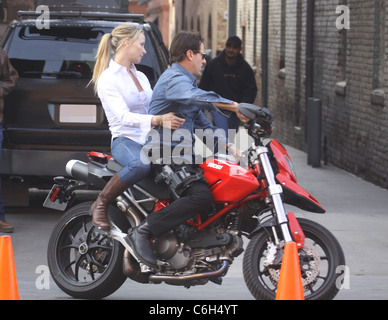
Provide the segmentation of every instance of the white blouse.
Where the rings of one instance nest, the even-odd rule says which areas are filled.
[[[144,91],[139,92],[133,80],[125,67],[111,60],[107,69],[103,71],[98,81],[98,94],[105,112],[113,139],[117,137],[126,137],[140,144],[144,144],[147,135],[151,128],[151,123],[152,115],[148,115],[148,109],[152,94],[152,90],[148,79],[143,72],[137,71],[134,65],[130,66],[130,71],[136,76]]]

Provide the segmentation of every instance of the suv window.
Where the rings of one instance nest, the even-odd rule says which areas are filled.
[[[8,54],[12,64],[17,70],[21,78],[39,78],[43,77],[52,78],[60,77],[91,78],[98,42],[103,34],[108,31],[95,28],[83,28],[81,29],[73,27],[55,27],[40,30],[35,27],[28,26],[26,27],[18,27],[14,35]]]
[[[112,28],[96,27],[81,27],[58,26],[54,26],[49,29],[39,29],[34,26],[24,26],[16,28],[13,38],[8,44],[9,49],[8,53],[11,63],[18,70],[20,78],[43,78],[47,79],[68,78],[75,78],[90,79],[94,68],[96,54],[99,41],[104,34],[111,32]],[[155,57],[152,50],[147,50],[151,45],[149,37],[146,38],[146,51],[151,54],[146,54],[142,60],[141,65],[137,67],[146,74],[153,83],[155,77],[151,71],[154,67]]]
[[[31,177],[37,187],[37,177],[66,175],[65,166],[70,159],[77,159],[87,161],[86,153],[90,151],[110,152],[111,136],[103,108],[92,87],[88,85],[92,75],[99,41],[105,33],[111,33],[114,28],[124,23],[135,23],[143,28],[146,38],[145,48],[147,53],[136,67],[146,75],[153,87],[161,74],[168,66],[168,52],[158,29],[151,23],[145,21],[143,15],[124,14],[105,12],[50,12],[50,29],[37,29],[36,24],[37,12],[20,12],[20,19],[12,22],[8,27],[1,41],[1,45],[7,52],[11,62],[20,74],[14,89],[4,99],[3,145],[0,164],[0,175],[19,176],[27,181]]]

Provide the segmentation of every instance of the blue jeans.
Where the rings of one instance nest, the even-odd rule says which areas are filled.
[[[234,112],[231,113],[229,118],[223,115],[216,111],[212,110],[211,111],[213,122],[215,127],[220,128],[224,130],[227,138],[230,142],[233,142],[236,134],[239,128],[240,120]],[[231,132],[228,132],[228,129],[232,129]]]
[[[3,199],[2,201],[1,192],[1,176],[0,178],[0,220],[5,221],[4,208]],[[2,126],[0,123],[0,160],[1,158],[2,145],[3,139],[3,133]]]
[[[126,184],[130,186],[134,184],[143,179],[149,175],[151,171],[151,165],[143,151],[143,146],[130,139],[122,137],[118,137],[113,140],[111,149],[112,155],[117,162],[124,167],[118,172],[118,174],[122,181]]]

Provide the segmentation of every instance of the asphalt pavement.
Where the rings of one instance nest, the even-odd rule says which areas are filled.
[[[306,212],[288,205],[286,210],[294,212],[297,216],[313,220],[328,228],[337,238],[344,250],[347,270],[344,288],[340,292],[335,299],[348,300],[386,300],[388,296],[388,236],[388,190],[376,186],[332,165],[323,165],[319,168],[308,167],[306,153],[287,147],[296,170],[299,184],[318,199],[328,213],[322,215]],[[62,213],[42,208],[40,204],[43,198],[41,192],[37,191],[32,204],[29,208],[10,208],[6,214],[8,221],[15,226],[15,233],[11,233],[20,299],[70,299],[55,284],[47,272],[47,264],[46,251],[49,237],[53,227]],[[221,287],[211,283],[206,285],[188,289],[162,284],[158,285],[138,284],[129,280],[115,293],[107,299],[158,300],[185,300],[189,299],[248,300],[253,299],[245,285],[242,274],[242,254],[231,267]]]

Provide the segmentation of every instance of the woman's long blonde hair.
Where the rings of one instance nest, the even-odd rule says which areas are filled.
[[[104,70],[108,67],[110,59],[110,46],[113,52],[113,56],[121,48],[124,39],[129,38],[130,40],[130,45],[135,41],[136,41],[140,34],[144,32],[141,26],[136,24],[124,24],[117,27],[113,30],[111,34],[104,34],[100,40],[97,52],[96,59],[96,63],[94,69],[93,76],[89,84],[93,82],[95,92],[97,92],[98,80]]]

